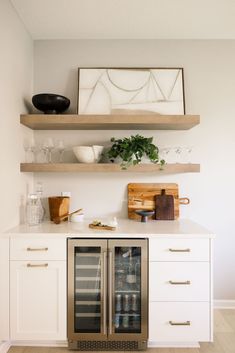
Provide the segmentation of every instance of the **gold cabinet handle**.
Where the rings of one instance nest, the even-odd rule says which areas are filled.
[[[104,251],[103,256],[103,314],[103,331],[104,335],[107,335],[107,253],[108,252]]]
[[[181,322],[177,322],[169,321],[169,324],[173,326],[190,326],[191,324],[191,322],[189,321]]]
[[[170,280],[169,283],[173,285],[190,285],[191,283],[192,282],[188,280],[186,281],[174,281]]]
[[[189,248],[181,249],[177,249],[169,248],[169,251],[172,252],[191,252],[191,249]]]
[[[113,275],[112,270],[113,272],[113,262],[112,257],[113,259],[113,255],[112,251],[109,251],[109,335],[112,335],[113,331]]]
[[[40,264],[34,264],[29,263],[28,262],[27,267],[33,268],[38,267],[48,267],[48,263]]]
[[[48,247],[38,248],[33,248],[29,247],[28,246],[27,251],[48,251]]]

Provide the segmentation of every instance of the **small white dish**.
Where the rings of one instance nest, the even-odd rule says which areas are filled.
[[[84,214],[72,214],[70,217],[70,222],[76,223],[83,222],[84,220]]]

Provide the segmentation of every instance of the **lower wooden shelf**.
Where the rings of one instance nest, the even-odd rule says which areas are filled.
[[[79,163],[21,163],[20,168],[20,172],[105,172],[123,172],[125,173],[130,172],[134,172],[165,173],[191,173],[200,172],[200,164],[183,164],[179,163],[173,164],[167,164],[161,168],[159,164],[140,164],[135,166],[131,166],[125,170],[121,169],[120,164],[104,163],[89,164]]]

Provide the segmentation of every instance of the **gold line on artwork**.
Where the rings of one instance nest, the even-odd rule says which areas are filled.
[[[133,100],[134,99],[135,99],[137,95],[141,92],[141,90],[145,88],[145,86],[149,85],[150,77],[150,76],[149,74],[148,80],[145,85],[136,92],[133,97],[129,100],[129,105]],[[146,103],[147,101],[147,96],[146,98]]]
[[[94,93],[96,87],[99,81],[105,72],[101,72],[100,76],[98,77],[96,82],[94,86],[91,88],[93,88],[90,94],[84,109],[84,111],[85,113],[87,109],[91,99]]]
[[[117,88],[123,91],[128,92],[135,92],[140,90],[147,84],[148,80],[147,78],[147,80],[142,86],[137,89],[127,89],[120,87],[112,81],[112,80],[109,73],[109,69],[105,70],[107,71],[107,76],[111,84]]]
[[[162,90],[159,84],[156,79],[156,78],[152,72],[151,73],[152,77],[155,82],[161,93],[164,98],[164,100],[167,100],[165,95]]]
[[[176,77],[171,90],[170,91],[169,96],[168,94],[168,98],[169,100],[172,93],[178,79],[180,72],[180,71],[179,69],[176,75]]]

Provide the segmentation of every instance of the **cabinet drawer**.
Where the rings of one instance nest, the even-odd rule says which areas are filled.
[[[210,308],[209,303],[192,303],[169,303],[155,302],[149,304],[149,340],[156,342],[187,342],[210,341]]]
[[[186,264],[183,262],[151,262],[149,268],[149,291],[150,301],[210,301],[210,278],[209,263],[203,262],[190,262]]]
[[[150,261],[209,261],[210,255],[210,246],[209,239],[170,239],[166,239],[161,238],[157,239],[149,239],[149,257]]]
[[[66,260],[66,238],[60,239],[49,239],[35,238],[31,239],[29,238],[19,239],[15,238],[11,238],[10,243],[10,259],[13,260]]]

